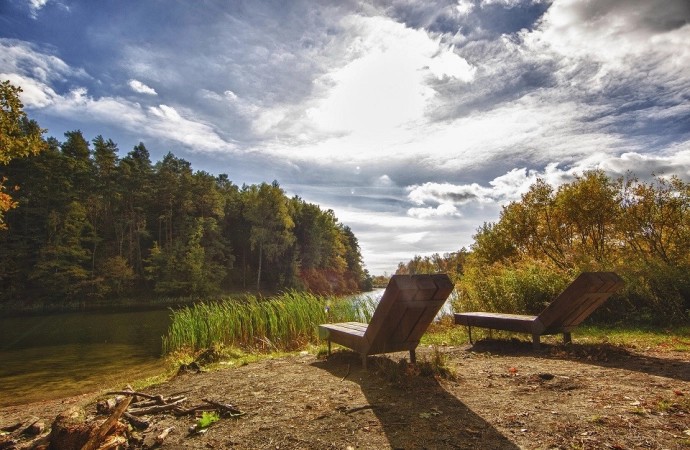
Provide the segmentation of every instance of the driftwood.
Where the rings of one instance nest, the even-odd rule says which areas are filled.
[[[135,396],[144,398],[152,400],[156,400],[162,403],[164,402],[164,398],[160,395],[153,395],[147,394],[140,392],[124,390],[125,391],[112,391],[105,393],[108,395],[122,395]]]
[[[215,411],[219,408],[207,405],[200,405],[185,409],[177,407],[173,412],[177,416],[182,416],[192,414],[199,412],[206,412]]]
[[[96,431],[82,448],[82,450],[95,450],[100,444],[108,433],[118,421],[129,405],[131,401],[131,397],[129,397],[120,403],[115,410]]]
[[[165,439],[172,430],[174,430],[174,426],[167,428],[161,432],[157,437],[156,435],[155,442],[158,444],[162,444]]]
[[[175,401],[167,404],[160,405],[156,405],[148,407],[135,409],[130,410],[129,413],[134,416],[138,416],[156,413],[175,409],[177,405],[178,405],[186,400],[186,397],[182,397]]]
[[[206,399],[202,399],[203,402],[210,404],[220,409],[222,414],[224,412],[230,413],[231,416],[241,416],[247,414],[237,409],[233,406],[228,404],[223,404],[213,401]]]
[[[143,408],[158,405],[166,405],[174,403],[186,398],[187,397],[181,396],[170,397],[166,399],[161,396],[160,395],[160,399],[158,399],[147,401],[138,402],[135,406],[138,408]]]
[[[133,427],[138,429],[141,430],[145,429],[149,427],[149,422],[147,421],[134,416],[128,412],[124,411],[123,416]]]

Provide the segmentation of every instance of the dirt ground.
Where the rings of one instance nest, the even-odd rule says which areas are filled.
[[[142,439],[135,447],[148,446],[163,429],[175,427],[159,448],[250,449],[668,449],[690,448],[690,353],[658,349],[624,349],[609,345],[543,345],[540,352],[532,352],[530,343],[513,341],[481,341],[473,346],[439,348],[455,375],[455,380],[421,374],[419,368],[400,361],[406,354],[370,357],[368,370],[363,369],[359,355],[346,351],[335,353],[327,360],[307,354],[267,360],[212,372],[184,374],[145,392],[167,396],[184,391],[187,405],[196,405],[207,399],[234,406],[247,414],[238,418],[222,418],[201,435],[187,432],[195,420],[192,416],[178,417],[166,412],[148,416],[152,426],[137,435]],[[88,415],[97,415],[91,396],[0,409],[0,428],[35,415],[50,423],[57,414],[73,404],[84,404]],[[420,347],[417,361],[433,361],[435,350]],[[28,437],[21,437],[16,448],[28,447]]]

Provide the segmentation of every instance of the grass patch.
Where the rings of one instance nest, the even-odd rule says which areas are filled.
[[[636,326],[614,326],[588,325],[579,327],[573,334],[580,342],[595,341],[595,343],[607,343],[633,349],[654,349],[664,351],[690,351],[690,326],[686,326],[670,328],[656,327],[644,325]]]

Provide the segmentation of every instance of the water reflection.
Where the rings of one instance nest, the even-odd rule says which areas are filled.
[[[160,372],[163,366],[161,357],[161,336],[166,333],[170,322],[170,313],[167,309],[155,311],[74,313],[34,317],[6,318],[0,320],[0,390],[0,406],[50,399],[90,392],[126,381],[153,375]]]

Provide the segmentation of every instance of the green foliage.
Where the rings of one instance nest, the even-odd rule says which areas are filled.
[[[527,261],[514,265],[505,265],[498,263],[491,266],[470,265],[456,285],[457,296],[452,299],[453,308],[458,311],[485,311],[522,314],[538,314],[563,290],[571,280],[562,272],[545,263],[537,261]]]
[[[3,128],[10,136],[1,136],[3,146],[1,176],[22,187],[11,199],[0,187],[0,228],[5,218],[11,229],[0,234],[0,300],[43,302],[74,299],[83,302],[131,297],[149,298],[153,295],[174,297],[211,298],[225,291],[247,290],[253,277],[258,288],[273,291],[292,289],[341,294],[371,288],[369,276],[363,266],[358,241],[350,229],[339,223],[332,210],[325,211],[298,198],[288,199],[277,183],[238,187],[223,174],[216,177],[202,171],[194,172],[190,163],[169,153],[153,165],[148,150],[142,142],[120,159],[116,142],[98,135],[90,144],[78,130],[65,133],[64,143],[52,138],[41,142],[38,125],[25,119],[16,95],[19,90],[3,82]],[[34,138],[40,142],[37,147],[28,146]],[[45,150],[33,155],[39,147]]]
[[[205,429],[209,427],[221,419],[217,412],[213,411],[211,412],[203,412],[202,416],[198,419],[196,424],[197,430]]]
[[[468,254],[467,250],[463,248],[459,252],[447,253],[442,256],[437,253],[424,257],[417,255],[407,263],[399,263],[395,274],[402,275],[407,274],[411,275],[418,274],[424,274],[445,273],[449,275],[451,279],[455,279],[462,274]]]
[[[556,189],[539,179],[522,198],[505,206],[498,222],[479,227],[462,275],[457,282],[458,298],[454,306],[459,310],[482,310],[536,314],[581,271],[616,271],[626,282],[625,288],[595,312],[593,320],[633,320],[651,322],[677,322],[690,321],[690,185],[676,177],[654,176],[652,183],[641,182],[633,176],[613,181],[601,171],[592,171],[575,177],[574,181]]]

